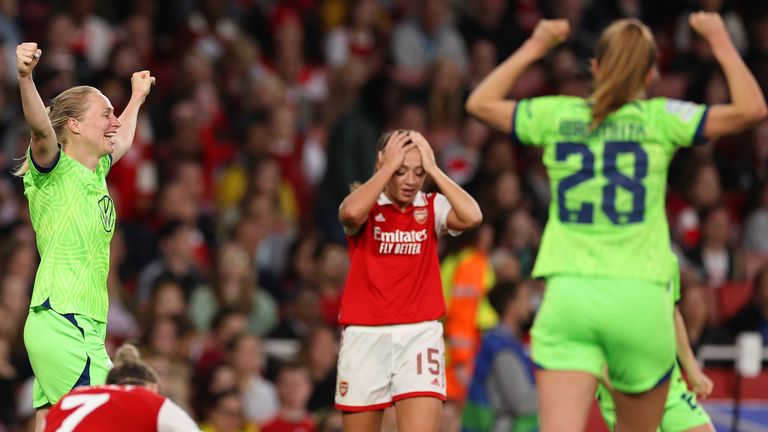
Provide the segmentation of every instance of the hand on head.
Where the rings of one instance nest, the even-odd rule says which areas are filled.
[[[409,134],[411,139],[416,146],[421,156],[423,168],[428,174],[433,172],[433,170],[437,168],[434,152],[429,143],[420,132],[412,131]]]
[[[42,50],[38,49],[38,44],[34,42],[26,42],[17,46],[16,50],[17,68],[19,77],[27,77],[31,75],[32,71],[38,63],[42,53]]]
[[[137,72],[133,73],[131,79],[132,89],[132,93],[139,96],[144,97],[148,95],[150,91],[151,86],[155,84],[155,77],[151,76],[150,72],[147,70]]]
[[[380,152],[378,157],[382,167],[390,167],[393,171],[399,169],[405,158],[406,153],[412,149],[416,148],[416,144],[412,141],[408,131],[394,131],[391,135],[383,151]]]

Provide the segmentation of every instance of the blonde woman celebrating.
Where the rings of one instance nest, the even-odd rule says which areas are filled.
[[[107,278],[109,267],[109,249],[116,219],[114,204],[108,192],[105,179],[110,169],[131,147],[136,127],[138,112],[155,80],[148,71],[135,72],[131,78],[132,90],[131,99],[119,118],[115,115],[112,104],[98,89],[87,86],[73,87],[56,96],[49,107],[45,107],[33,81],[32,73],[43,53],[35,42],[18,45],[16,50],[18,78],[24,115],[32,135],[26,159],[16,173],[22,177],[41,260],[36,275],[29,313],[24,330],[24,339],[35,377],[33,392],[37,431],[42,430],[43,420],[49,408],[74,387],[104,383],[111,363],[104,346],[108,305]]]

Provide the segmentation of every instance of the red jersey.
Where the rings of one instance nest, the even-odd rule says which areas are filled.
[[[191,418],[171,401],[141,386],[121,385],[101,385],[89,387],[78,387],[63,397],[56,405],[52,407],[46,417],[45,431],[78,432],[85,431],[140,432],[173,431],[195,431],[199,430]]]
[[[402,211],[382,193],[372,208],[365,223],[354,233],[348,233],[350,268],[342,296],[339,323],[345,325],[387,325],[413,323],[439,319],[446,312],[440,275],[437,246],[438,237],[447,230],[446,219],[451,207],[446,198],[439,194],[426,194],[419,192],[412,204]]]

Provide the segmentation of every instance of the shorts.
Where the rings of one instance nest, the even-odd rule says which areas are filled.
[[[687,384],[681,375],[679,365],[676,364],[670,379],[670,385],[661,424],[658,430],[662,432],[681,432],[705,424],[711,424],[711,420],[707,413],[697,402],[696,395],[688,390]],[[612,396],[606,387],[601,384],[598,388],[597,395],[598,403],[603,418],[611,431],[614,430],[616,418],[615,407]]]
[[[598,380],[602,378],[602,368],[607,364],[609,377],[616,390],[630,394],[648,391],[667,378],[675,362],[675,341],[671,287],[646,281],[562,276],[548,278],[543,301],[532,328],[532,358],[537,367],[549,370],[583,371],[594,375]]]
[[[34,409],[43,408],[48,404],[53,405],[76,386],[104,384],[108,372],[112,365],[105,348],[106,324],[78,314],[61,314],[51,309],[46,302],[44,305],[31,307],[24,328],[24,341],[35,377],[33,388],[33,405]]]
[[[428,321],[423,323],[382,326],[348,326],[343,329],[338,362],[338,372],[335,405],[340,411],[357,412],[383,409],[391,406],[397,401],[414,397],[433,397],[445,401],[446,396],[443,330],[442,324],[436,321]]]

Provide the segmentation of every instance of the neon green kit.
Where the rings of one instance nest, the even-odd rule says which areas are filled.
[[[34,165],[29,151],[29,170],[24,176],[24,185],[41,260],[36,275],[30,309],[24,331],[24,340],[35,376],[33,395],[35,409],[54,403],[75,386],[104,383],[110,364],[104,345],[108,305],[107,279],[109,268],[110,242],[114,231],[116,219],[114,204],[107,189],[105,178],[111,166],[111,156],[102,156],[95,171],[91,170],[61,151],[53,167],[47,169]]]
[[[512,136],[522,143],[541,147],[550,182],[551,196],[549,216],[533,272],[533,276],[547,278],[547,291],[533,329],[533,359],[541,368],[563,370],[582,370],[600,377],[603,364],[609,363],[612,382],[618,390],[630,393],[647,391],[670,371],[674,362],[674,330],[669,287],[677,266],[670,248],[669,232],[664,205],[668,166],[676,149],[701,141],[707,106],[663,98],[632,101],[613,112],[595,129],[590,132],[591,110],[587,100],[569,96],[548,96],[519,101],[513,117]],[[647,341],[650,354],[642,364],[623,355],[622,336],[632,332],[634,341]],[[633,321],[621,318],[631,316],[639,308],[669,315],[648,326],[642,314]],[[595,303],[610,309],[611,318],[595,318]],[[585,316],[581,326],[573,324],[578,316]],[[570,354],[563,358],[563,347],[568,345]]]
[[[711,419],[704,409],[698,403],[696,394],[690,391],[686,382],[682,376],[680,364],[676,361],[670,377],[670,384],[661,423],[658,430],[662,432],[682,432],[704,424],[711,424]],[[606,386],[601,381],[597,388],[596,396],[602,417],[612,432],[615,428],[616,416],[615,406],[612,395]],[[679,303],[681,295],[679,272],[673,282],[673,296],[675,304]]]

